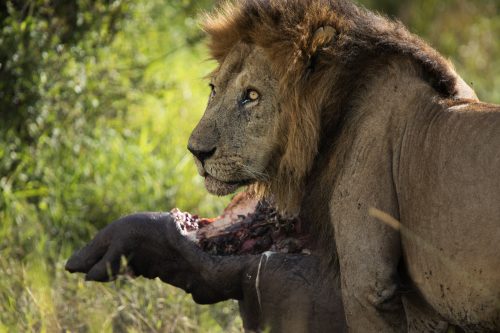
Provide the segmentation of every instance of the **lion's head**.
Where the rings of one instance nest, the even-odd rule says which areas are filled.
[[[293,214],[298,212],[305,180],[313,165],[326,131],[333,131],[336,125],[351,106],[356,90],[362,88],[363,71],[366,63],[395,54],[410,57],[423,68],[423,78],[431,83],[438,92],[448,95],[455,95],[455,74],[449,64],[435,51],[409,32],[401,25],[366,11],[345,0],[241,0],[226,3],[212,14],[207,15],[203,26],[208,35],[210,52],[219,65],[211,76],[212,91],[205,114],[191,135],[188,147],[195,156],[199,172],[204,177],[207,189],[218,196],[234,192],[240,186],[253,184],[258,193],[271,196],[281,211]]]
[[[217,70],[212,74],[210,83],[211,91],[206,111],[190,137],[188,148],[195,156],[199,173],[205,177],[205,184],[209,192],[219,195],[224,195],[234,192],[238,187],[261,181],[266,182],[270,175],[268,167],[278,151],[277,128],[280,109],[278,95],[278,81],[262,48],[238,42],[228,54]]]

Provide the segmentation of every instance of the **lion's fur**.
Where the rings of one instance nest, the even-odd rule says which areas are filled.
[[[456,95],[456,76],[451,65],[438,53],[416,36],[408,32],[402,24],[372,13],[345,0],[239,0],[226,2],[215,12],[206,15],[203,26],[209,38],[209,47],[212,57],[221,64],[236,44],[242,42],[259,46],[265,50],[277,75],[281,79],[279,91],[282,97],[282,124],[286,124],[287,128],[279,128],[282,148],[279,164],[275,166],[275,174],[270,183],[260,183],[256,188],[266,194],[272,193],[280,210],[293,214],[298,212],[304,180],[311,168],[318,152],[322,130],[342,117],[352,91],[364,83],[355,80],[364,69],[364,64],[392,55],[399,55],[410,58],[421,67],[423,79],[430,83],[439,94],[446,96]],[[318,45],[313,37],[317,29],[325,26],[332,26],[337,33],[333,41],[325,45]],[[335,89],[340,82],[343,89]]]
[[[329,271],[339,272],[346,315],[353,331],[400,332],[405,326],[397,271],[402,257],[411,282],[436,313],[435,319],[423,318],[423,326],[431,327],[444,320],[460,326],[500,330],[498,252],[500,241],[498,229],[500,187],[498,146],[500,142],[500,108],[478,102],[475,95],[444,58],[399,23],[369,12],[345,0],[234,0],[206,17],[204,28],[208,35],[211,54],[221,65],[212,77],[212,84],[221,90],[210,100],[204,115],[190,139],[192,145],[216,153],[204,163],[198,160],[200,175],[216,179],[215,186],[205,183],[211,193],[228,194],[238,184],[256,183],[257,190],[273,198],[281,211],[306,217],[317,241],[323,235],[327,245],[320,244],[338,264]],[[370,206],[382,210],[400,221],[404,228],[396,231],[368,214]],[[238,173],[239,163],[230,163],[228,156],[240,155],[240,161],[265,177]],[[252,87],[262,92],[262,98],[247,107],[239,103]],[[456,262],[461,272],[442,264],[443,257]],[[410,324],[422,322],[418,315],[410,314]],[[471,281],[481,281],[480,291],[470,286]]]

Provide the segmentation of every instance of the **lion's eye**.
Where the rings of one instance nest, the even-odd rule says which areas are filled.
[[[209,85],[211,89],[210,97],[214,97],[216,94],[215,85],[211,83]]]
[[[253,101],[258,99],[259,98],[259,94],[258,92],[254,90],[250,90],[247,94],[249,99]]]
[[[253,89],[248,89],[244,97],[241,102],[243,105],[257,100],[260,98],[260,93]]]

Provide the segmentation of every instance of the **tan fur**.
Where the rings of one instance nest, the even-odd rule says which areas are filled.
[[[208,35],[211,54],[220,64],[211,77],[217,93],[210,98],[206,112],[191,136],[189,146],[192,151],[212,152],[209,158],[199,157],[197,163],[209,192],[221,195],[232,193],[240,186],[252,184],[256,191],[273,199],[284,213],[300,215],[332,258],[331,273],[339,270],[347,322],[351,332],[444,332],[450,323],[475,332],[500,331],[500,258],[499,208],[500,188],[498,147],[500,143],[500,108],[478,102],[475,94],[454,71],[451,65],[434,50],[398,23],[371,13],[344,0],[241,0],[227,3],[205,19],[204,28]],[[401,298],[398,267],[403,258],[413,292]],[[400,221],[402,227],[399,231],[369,215],[370,208],[375,208]],[[258,90],[262,98],[249,104],[243,103],[247,89]]]
[[[343,100],[348,98],[345,92],[350,88],[354,89],[358,83],[352,80],[363,63],[393,54],[407,55],[421,66],[426,80],[430,81],[440,93],[448,96],[455,94],[455,74],[447,62],[435,51],[405,29],[401,24],[373,14],[346,1],[321,0],[253,1],[245,0],[224,3],[219,9],[205,17],[203,27],[209,37],[209,47],[213,57],[221,64],[236,44],[241,42],[262,47],[268,56],[276,75],[280,80],[278,89],[281,97],[284,129],[279,129],[283,151],[271,182],[259,183],[256,188],[265,193],[272,194],[282,211],[297,214],[301,197],[300,190],[304,185],[304,177],[308,174],[318,151],[322,119],[319,111],[336,101],[336,107],[340,108]],[[316,30],[328,27],[336,31],[334,40],[320,40],[314,38]],[[334,83],[342,81],[344,88],[342,92],[337,91]],[[341,116],[340,111],[331,113],[328,117],[337,118]],[[335,119],[323,119],[324,123]]]

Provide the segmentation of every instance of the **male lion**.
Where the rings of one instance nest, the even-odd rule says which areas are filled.
[[[428,332],[439,328],[418,318],[428,304],[436,312],[435,316],[470,331],[500,331],[500,138],[500,107],[478,102],[474,94],[440,55],[398,23],[376,15],[343,0],[246,0],[227,4],[206,19],[204,27],[210,38],[210,51],[220,65],[211,77],[212,91],[206,112],[189,139],[189,150],[197,157],[197,165],[209,191],[218,195],[230,194],[242,185],[251,185],[262,195],[272,198],[281,210],[327,229],[332,224],[335,235],[334,256],[338,255],[343,299],[348,325],[352,332],[400,332],[407,329]],[[422,297],[405,297],[406,320],[400,295],[398,267],[402,258],[410,281]],[[401,222],[383,223],[369,214],[370,207],[385,212]]]

